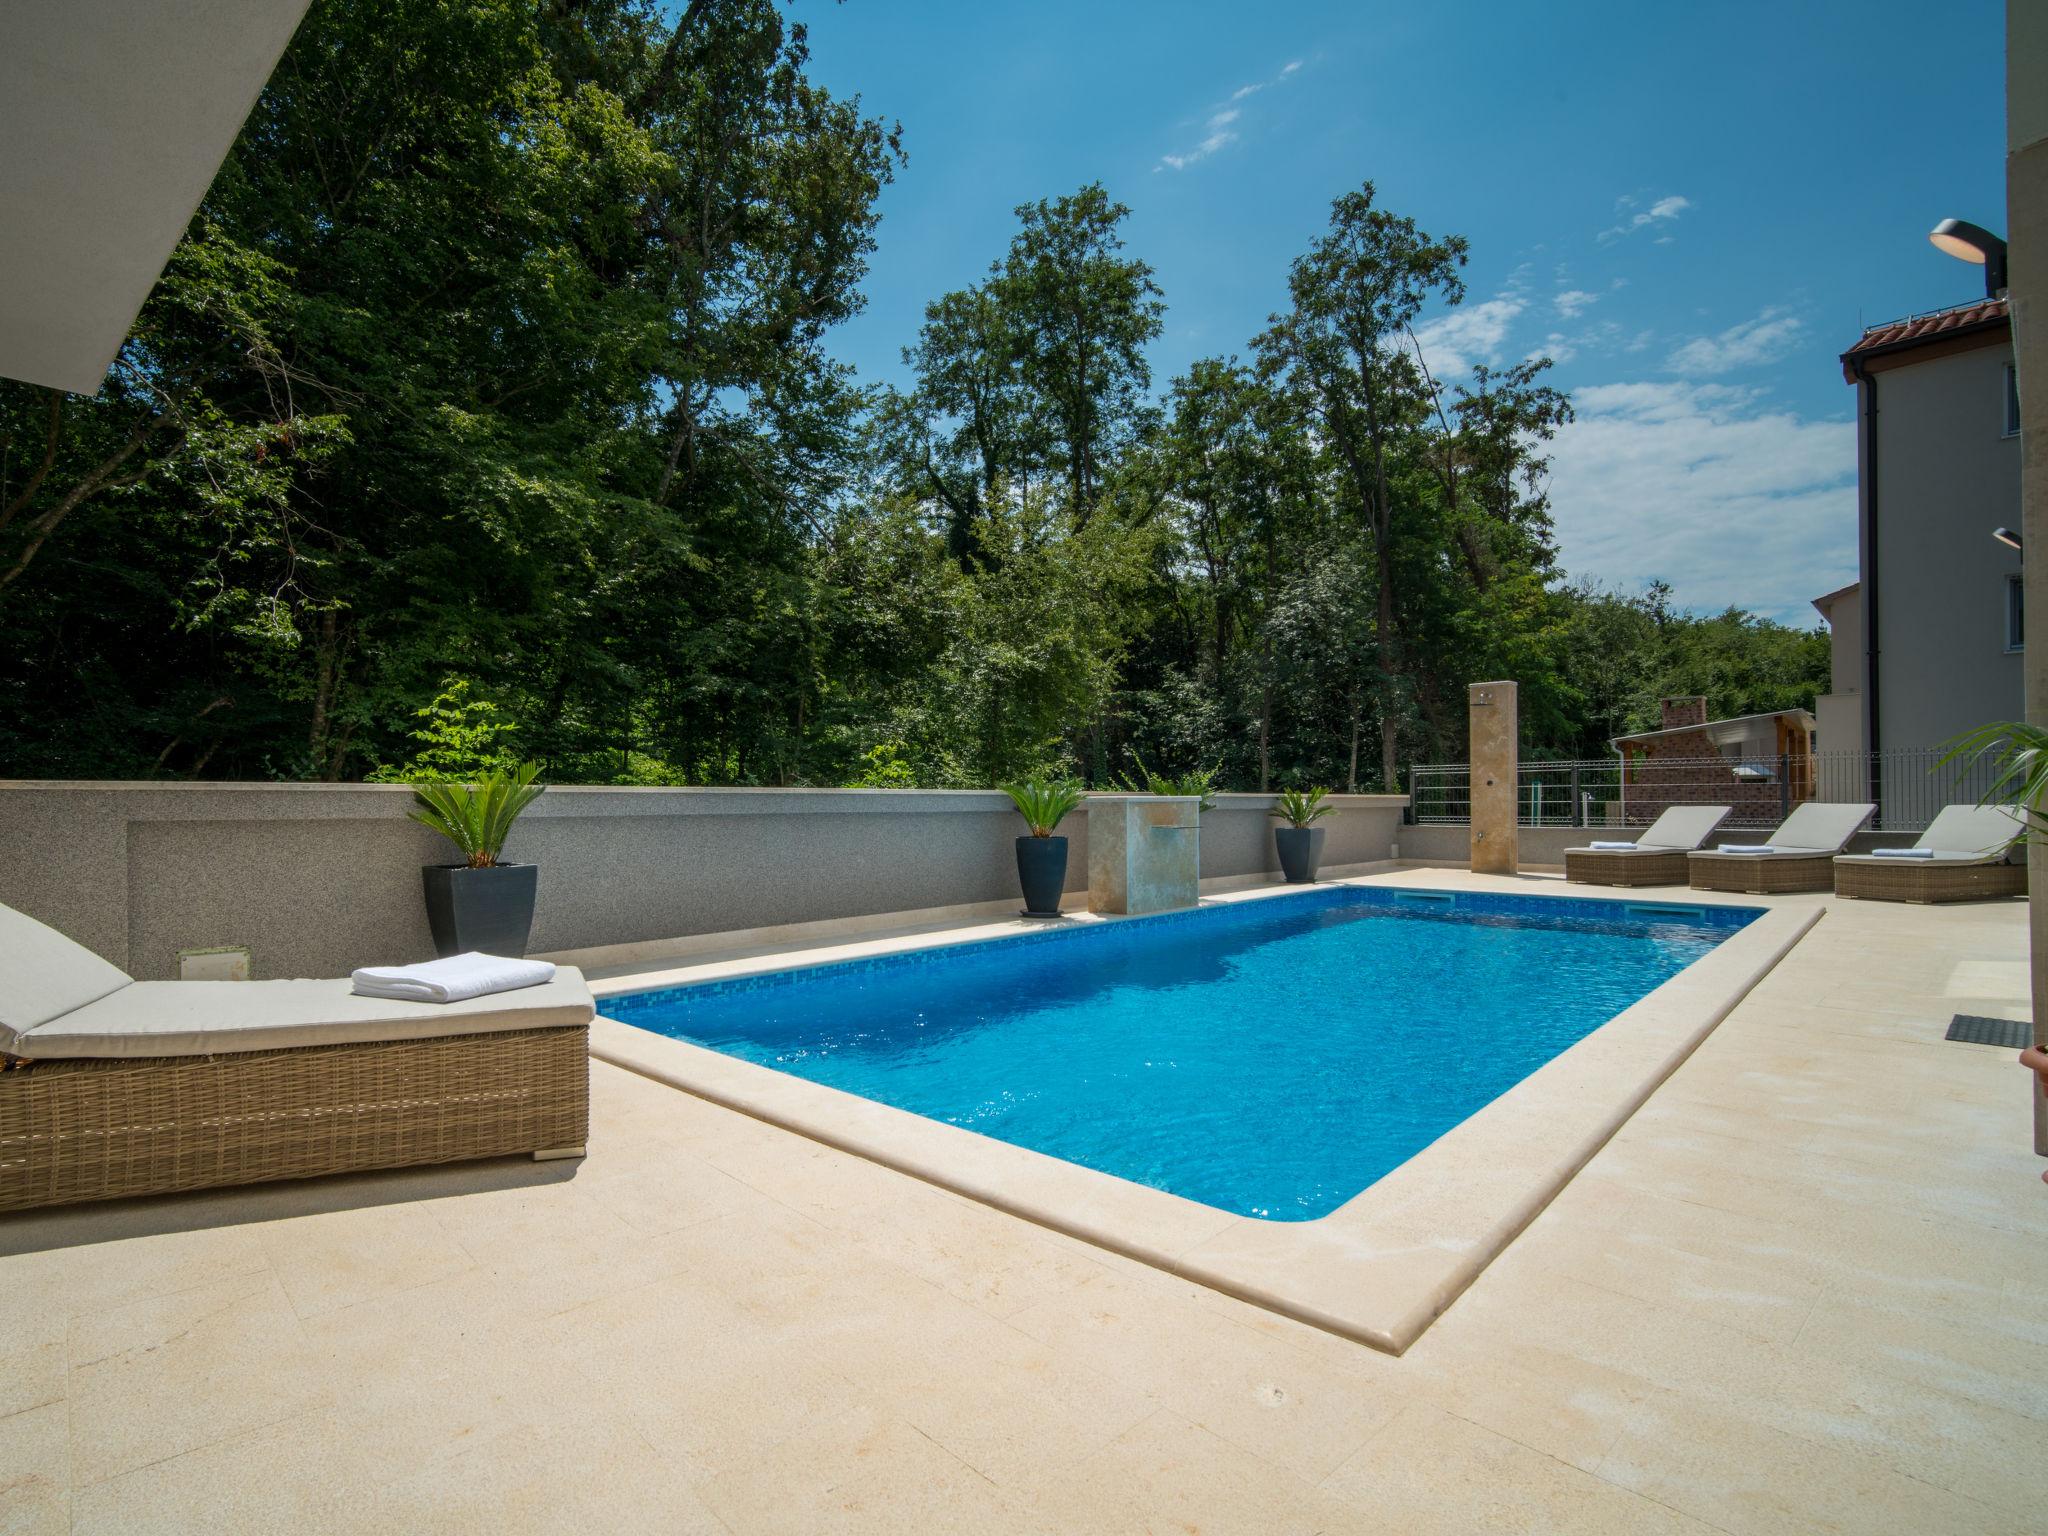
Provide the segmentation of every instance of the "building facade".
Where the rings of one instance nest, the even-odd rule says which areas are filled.
[[[1932,749],[1984,723],[2023,715],[2023,589],[2019,548],[1995,535],[2020,526],[2020,446],[2014,356],[2006,300],[1996,297],[1872,328],[1842,358],[1845,379],[1857,390],[1860,581],[1815,600],[1831,628],[1835,651],[1832,690],[1817,703],[1818,744],[1823,752]]]

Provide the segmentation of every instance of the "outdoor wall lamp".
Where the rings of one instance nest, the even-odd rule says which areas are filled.
[[[1939,249],[1959,259],[1984,266],[1986,298],[1997,298],[2007,288],[2007,246],[2005,241],[1977,224],[1948,217],[1936,225],[1929,235],[1930,242]]]
[[[1994,529],[1991,535],[1995,540],[2015,550],[2023,553],[2022,536],[2017,532],[2009,528],[2001,526]]]

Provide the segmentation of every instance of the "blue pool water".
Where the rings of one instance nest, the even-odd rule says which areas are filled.
[[[1751,920],[1757,909],[1458,894],[1434,897],[1379,888],[1336,887],[1122,923],[1073,928],[609,999],[605,1013],[630,1023],[1246,1216],[1306,1220],[1333,1210]]]

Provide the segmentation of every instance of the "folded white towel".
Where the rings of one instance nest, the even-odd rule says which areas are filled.
[[[1590,843],[1590,848],[1596,851],[1634,851],[1639,845],[1634,841],[1606,841],[1596,840]]]
[[[1725,854],[1768,854],[1775,851],[1774,846],[1767,844],[1755,845],[1723,843],[1718,846],[1718,851]]]
[[[475,951],[434,961],[394,967],[365,967],[352,972],[352,993],[377,998],[445,1004],[543,984],[553,979],[557,968],[550,962],[493,956]]]
[[[1873,850],[1874,856],[1889,858],[1930,859],[1934,857],[1935,850],[1928,848],[1880,848]]]

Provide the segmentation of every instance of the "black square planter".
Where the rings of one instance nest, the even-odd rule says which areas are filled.
[[[503,864],[481,868],[452,865],[425,865],[422,871],[429,924],[438,956],[445,957],[472,951],[517,959],[525,954],[535,907],[537,887],[537,864]]]

